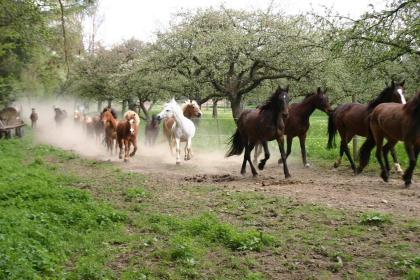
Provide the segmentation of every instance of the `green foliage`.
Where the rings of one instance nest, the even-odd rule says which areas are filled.
[[[379,225],[392,222],[391,221],[390,217],[391,216],[380,213],[372,212],[368,212],[370,213],[364,213],[361,217],[360,223],[364,225]]]
[[[2,179],[0,183],[0,279],[32,279],[40,277],[62,278],[65,274],[62,266],[74,253],[83,254],[103,241],[108,232],[113,232],[118,229],[117,225],[126,219],[125,215],[115,211],[108,206],[94,201],[87,192],[68,187],[77,182],[74,178],[57,174],[45,160],[45,156],[55,154],[60,157],[67,154],[54,149],[49,149],[45,146],[37,147],[30,146],[26,141],[12,140],[0,142],[0,171]]]

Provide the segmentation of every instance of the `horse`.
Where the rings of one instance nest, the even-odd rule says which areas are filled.
[[[124,146],[124,162],[127,162],[129,156],[132,157],[134,156],[137,150],[137,144],[138,128],[140,123],[140,119],[137,113],[130,110],[124,113],[124,120],[119,122],[118,122],[116,130],[117,138],[117,142],[120,150],[119,154],[119,158],[122,159],[123,151],[123,144]],[[135,149],[129,154],[131,143]]]
[[[188,119],[199,118],[201,117],[202,113],[199,107],[199,106],[195,100],[186,100],[182,106],[183,115]],[[175,124],[175,118],[167,118],[163,120],[163,132],[166,137],[168,141],[171,153],[172,155],[173,153],[174,137],[173,132],[173,128]]]
[[[102,137],[104,133],[104,126],[102,120],[101,122],[101,117],[100,115],[98,116],[93,117],[93,128],[96,140],[96,141],[100,143],[101,142],[103,138]]]
[[[85,121],[86,116],[81,112],[77,110],[74,111],[73,119],[75,124],[78,125],[83,124]]]
[[[176,164],[180,164],[180,141],[186,141],[184,160],[190,160],[192,157],[192,138],[194,137],[196,129],[194,124],[191,120],[184,116],[183,112],[179,106],[173,97],[170,102],[166,104],[164,108],[157,116],[157,120],[164,120],[170,118],[174,118],[174,123],[171,127],[171,135],[175,138],[176,146]]]
[[[57,125],[61,125],[66,118],[67,118],[67,114],[66,110],[63,109],[63,110],[57,107],[54,107],[55,114],[54,118]]]
[[[292,146],[293,138],[298,136],[299,138],[303,164],[306,168],[310,166],[307,160],[306,148],[305,145],[307,132],[310,126],[309,119],[312,113],[317,109],[323,111],[328,114],[332,112],[327,95],[326,94],[327,90],[322,91],[320,87],[318,87],[316,92],[310,93],[306,96],[302,102],[289,105],[289,115],[285,122],[285,133],[287,137],[287,147],[286,158],[290,155]],[[254,159],[254,165],[257,161],[259,155],[262,151],[262,146],[258,143],[255,148]],[[278,163],[282,163],[281,158]]]
[[[111,111],[107,109],[108,110],[104,110],[101,114],[101,118],[103,125],[105,133],[105,143],[107,148],[112,156],[114,145],[115,142],[115,150],[117,150],[117,128],[118,122],[114,117]]]
[[[368,136],[369,124],[368,117],[375,107],[382,103],[395,102],[405,104],[406,102],[404,95],[404,81],[398,84],[392,81],[390,86],[388,86],[375,98],[366,105],[357,103],[349,103],[338,106],[329,117],[328,122],[328,140],[327,149],[331,149],[335,144],[335,135],[338,129],[341,138],[340,151],[338,158],[334,164],[334,168],[337,168],[340,164],[344,153],[345,153],[351,165],[352,170],[357,173],[355,164],[349,152],[348,144],[355,135],[366,137]],[[395,151],[392,147],[391,152],[393,157],[396,171],[399,172],[403,172],[396,157]]]
[[[289,96],[288,98],[289,85],[285,90],[279,86],[267,101],[257,109],[245,110],[241,113],[237,122],[237,127],[236,131],[231,137],[229,142],[231,146],[227,152],[226,157],[243,154],[241,153],[245,149],[244,157],[241,170],[243,176],[246,172],[246,164],[248,160],[254,178],[258,174],[251,160],[251,151],[257,143],[261,143],[264,149],[265,156],[258,165],[259,170],[263,170],[266,162],[270,156],[267,141],[277,140],[283,164],[284,172],[286,178],[290,177],[286,159],[286,154],[284,150],[284,137],[285,127],[284,118],[288,118],[288,108]]]
[[[35,108],[32,108],[32,110],[30,116],[31,124],[31,128],[37,127],[36,126],[38,119],[38,115],[36,111],[35,112]]]
[[[406,104],[388,103],[380,104],[373,110],[369,118],[369,134],[365,142],[362,146],[360,152],[360,164],[357,170],[359,174],[369,162],[370,154],[372,149],[376,144],[376,156],[381,168],[381,176],[386,183],[389,178],[389,173],[390,169],[387,155],[390,148],[394,147],[398,141],[403,141],[409,160],[409,166],[404,173],[403,178],[406,187],[410,187],[413,173],[420,150],[420,91]],[[388,148],[382,147],[384,138],[388,139]],[[385,165],[382,160],[382,153],[383,153]]]
[[[152,146],[155,144],[159,131],[159,127],[160,121],[158,121],[156,115],[152,115],[152,120],[146,124],[145,129],[145,144],[148,146]]]

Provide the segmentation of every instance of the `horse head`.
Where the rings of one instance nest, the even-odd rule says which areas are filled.
[[[274,99],[275,100],[277,104],[279,112],[281,112],[284,119],[288,118],[289,112],[288,108],[289,98],[288,92],[289,90],[289,84],[284,90],[280,85],[277,89],[274,95],[275,96],[278,98]]]
[[[101,114],[101,119],[104,125],[106,125],[108,121],[112,121],[110,120],[114,117],[113,116],[110,110],[108,109],[106,110],[104,110]]]
[[[129,122],[130,126],[130,132],[133,136],[136,132],[136,129],[138,126],[140,122],[140,119],[137,113],[133,111],[130,110],[124,113],[124,118]]]
[[[317,90],[317,92],[315,94],[315,107],[320,110],[323,111],[328,114],[332,112],[333,111],[329,103],[329,100],[327,94],[326,95],[327,89],[324,90],[324,91],[320,88],[322,87],[318,87]]]
[[[392,91],[391,96],[391,102],[406,104],[407,103],[404,94],[405,94],[404,83],[405,85],[405,80],[401,81],[403,82],[398,83],[394,83],[394,81],[391,82],[391,86],[389,87]]]
[[[199,106],[195,100],[189,100],[185,101],[182,108],[184,116],[188,118],[192,118],[195,117],[200,118],[202,114],[202,113]]]
[[[174,98],[172,98],[172,100],[168,103],[167,103],[163,109],[157,116],[157,120],[160,121],[164,119],[173,117],[175,114],[179,113],[180,109]]]

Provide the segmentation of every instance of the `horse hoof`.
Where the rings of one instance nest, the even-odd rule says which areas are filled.
[[[258,165],[258,169],[261,170],[263,170],[265,165],[265,163],[259,163]]]
[[[308,164],[307,162],[304,166],[305,168],[309,168],[310,166],[309,162]]]
[[[125,157],[124,162],[128,162],[128,159],[126,158]]]
[[[336,168],[340,167],[339,166],[339,164],[335,163],[334,163],[333,167]]]
[[[247,173],[246,172],[245,170],[241,170],[240,174],[243,176]]]
[[[253,176],[254,178],[258,176],[258,173],[253,173]]]
[[[176,165],[180,165],[181,163],[182,162],[178,161],[177,160]]]
[[[405,188],[409,188],[411,184],[411,181],[405,181]]]
[[[286,179],[291,177],[291,175],[289,174],[285,174],[285,177]]]
[[[388,174],[384,171],[382,171],[381,174],[381,178],[386,182],[388,182],[389,177]]]

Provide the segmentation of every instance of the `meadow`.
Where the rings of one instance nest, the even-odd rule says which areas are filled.
[[[420,279],[420,266],[418,240],[420,225],[418,220],[376,211],[359,211],[336,208],[316,203],[303,203],[290,197],[274,196],[251,190],[238,192],[230,191],[220,184],[195,184],[170,185],[151,176],[127,171],[110,162],[83,158],[73,153],[33,142],[32,134],[29,130],[25,138],[0,142],[0,279],[255,279],[331,279],[335,278],[364,279],[404,278]],[[203,119],[199,129],[204,128],[207,120]]]

